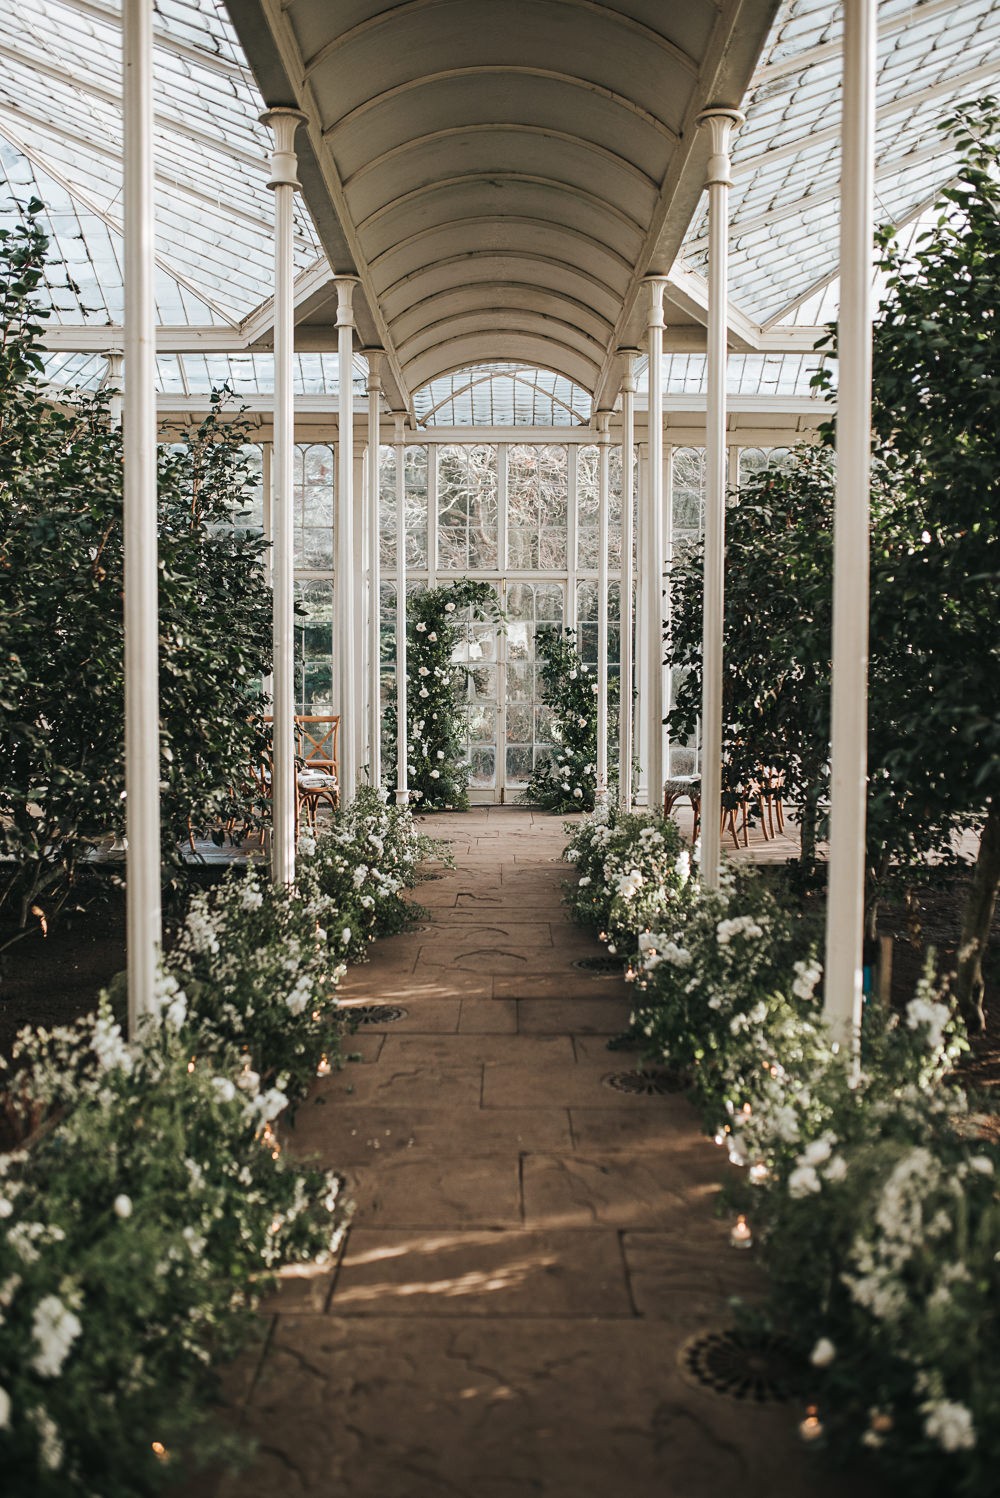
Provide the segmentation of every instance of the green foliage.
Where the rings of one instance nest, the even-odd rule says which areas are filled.
[[[77,396],[57,406],[45,391],[39,346],[42,312],[34,298],[46,254],[46,239],[30,216],[22,228],[0,232],[0,551],[5,603],[0,631],[0,756],[5,764],[0,798],[3,850],[11,861],[0,889],[0,909],[22,927],[36,905],[51,918],[65,897],[81,855],[102,835],[120,828],[123,819],[124,651],[121,433],[111,425],[107,394]],[[159,450],[160,679],[163,835],[168,850],[186,834],[189,816],[197,828],[211,825],[233,813],[244,766],[257,760],[267,747],[258,680],[269,668],[269,598],[261,566],[262,539],[232,525],[248,502],[247,428],[223,419],[224,398],[217,395],[201,427]]]
[[[465,690],[470,668],[453,659],[465,611],[475,619],[502,620],[494,589],[486,582],[461,579],[409,596],[407,616],[407,680],[408,782],[411,799],[424,810],[465,809],[468,805],[468,765],[465,759]],[[395,784],[397,710],[393,701],[384,713],[386,785]]]
[[[277,1267],[296,1262],[325,1263],[346,1219],[337,1178],[285,1157],[277,1129],[290,1104],[339,1057],[336,989],[347,955],[363,954],[367,939],[411,914],[398,893],[416,882],[418,861],[438,849],[416,831],[409,811],[387,807],[373,789],[346,808],[323,839],[302,838],[297,887],[279,888],[246,871],[194,900],[158,981],[154,1013],[128,1046],[108,1007],[64,1030],[21,1033],[11,1063],[0,1063],[0,1104],[22,1136],[42,1125],[35,1148],[0,1157],[0,1464],[11,1498],[143,1498],[205,1459],[232,1454],[206,1420],[216,1388],[210,1365],[232,1354],[254,1330],[249,1315]],[[154,1441],[170,1453],[166,1464],[155,1454]]]
[[[2,1156],[3,1231],[0,1235],[0,1408],[0,1461],[9,1498],[74,1498],[99,1492],[106,1498],[133,1498],[158,1491],[187,1465],[218,1454],[219,1436],[203,1426],[217,1387],[210,1363],[235,1352],[255,1330],[249,1316],[279,1265],[329,1257],[343,1218],[335,1177],[284,1159],[269,1128],[286,1101],[276,1089],[263,1090],[233,1049],[214,1050],[167,985],[162,1026],[139,1047],[126,1048],[107,1010],[63,1031],[23,1038],[15,1058],[17,1095],[23,1107],[39,1100],[69,1110],[66,1118],[27,1155]]]
[[[556,746],[550,758],[537,764],[522,797],[527,803],[555,813],[594,810],[597,783],[597,681],[577,648],[575,631],[539,628],[536,637],[536,658],[542,685],[542,700],[551,711]],[[609,738],[614,741],[618,682],[612,679],[609,683]]]
[[[746,1217],[770,1278],[769,1304],[742,1313],[785,1333],[811,1370],[803,1395],[818,1404],[828,1447],[876,1461],[884,1488],[920,1498],[951,1492],[973,1498],[990,1490],[1000,1453],[996,1365],[1000,1350],[1000,1271],[996,1251],[1000,1222],[1000,1146],[982,1138],[952,1068],[967,1045],[957,1013],[925,977],[902,1016],[871,1006],[866,1010],[860,1076],[830,1038],[816,997],[821,976],[810,921],[777,905],[755,872],[747,872],[713,892],[692,879],[652,913],[628,972],[635,984],[633,1032],[642,1038],[648,1058],[687,1073],[708,1125],[738,1171],[726,1188],[728,1203]],[[610,907],[629,854],[622,848],[604,876],[600,854],[612,838],[578,829],[573,843],[604,891],[570,894],[571,906]],[[633,856],[642,861],[645,851],[634,832]]]
[[[817,811],[828,781],[832,559],[833,464],[828,452],[802,444],[790,457],[754,473],[728,503],[726,519],[727,570],[725,596],[723,674],[723,747],[726,797],[741,794],[763,766],[775,765],[785,773],[785,794],[798,803],[803,826],[802,861],[807,868],[814,861]],[[672,666],[685,668],[667,720],[673,737],[693,738],[701,709],[703,543],[687,548],[672,568],[668,657]]]

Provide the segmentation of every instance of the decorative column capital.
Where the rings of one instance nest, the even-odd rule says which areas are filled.
[[[664,291],[668,283],[668,277],[661,275],[651,275],[643,278],[642,284],[648,289],[647,328],[664,327],[663,297]]]
[[[338,328],[354,326],[353,296],[355,289],[359,283],[359,278],[352,275],[339,275],[334,278],[338,294],[338,303],[336,324]]]
[[[406,413],[393,413],[392,417],[393,423],[394,441],[394,445],[402,446],[405,441]]]
[[[297,175],[297,159],[294,147],[295,134],[299,125],[307,121],[307,117],[300,109],[280,107],[266,111],[259,118],[261,123],[269,127],[274,133],[274,144],[270,159],[270,175],[267,185],[271,190],[285,185],[297,190],[301,187]]]
[[[596,421],[598,436],[598,441],[601,445],[610,442],[610,423],[612,412],[609,410],[599,410],[596,414]]]
[[[621,388],[623,392],[635,393],[636,387],[636,362],[641,356],[641,350],[634,348],[622,348],[617,351],[623,362]]]
[[[731,164],[729,154],[730,143],[733,132],[745,122],[745,115],[735,107],[722,106],[704,110],[698,115],[697,124],[708,128],[711,140],[711,153],[706,170],[706,186],[732,186]]]
[[[379,347],[361,350],[368,364],[368,373],[367,394],[372,395],[377,394],[381,389],[381,373],[384,350]]]

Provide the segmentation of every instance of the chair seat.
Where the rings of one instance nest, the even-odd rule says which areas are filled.
[[[303,772],[298,775],[297,782],[300,789],[305,790],[335,788],[339,785],[336,776],[312,772]]]
[[[671,776],[664,781],[664,790],[665,794],[679,795],[688,794],[691,790],[700,788],[700,775],[696,774]]]

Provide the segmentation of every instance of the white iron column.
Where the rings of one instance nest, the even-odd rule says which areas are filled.
[[[620,596],[619,749],[619,804],[624,812],[632,811],[633,715],[633,595],[634,439],[635,350],[625,350],[622,390],[622,486],[621,513],[622,543]]]
[[[608,598],[609,576],[608,558],[609,538],[609,467],[610,453],[609,412],[597,412],[599,467],[598,503],[598,637],[597,646],[598,660],[596,798],[597,804],[605,804],[608,798],[608,724],[609,624]]]
[[[702,731],[701,784],[702,796],[701,861],[703,882],[717,888],[721,853],[722,685],[726,464],[726,383],[728,308],[728,199],[731,182],[729,144],[732,131],[744,118],[736,109],[725,108],[703,111],[698,120],[711,131],[711,151],[706,178],[709,194],[709,240],[706,439],[706,474],[702,678]]]
[[[357,784],[358,701],[356,647],[356,604],[354,538],[353,352],[354,318],[352,300],[357,278],[337,276],[338,300],[338,477],[337,492],[336,601],[339,698],[337,709],[340,716],[340,793],[342,804],[348,804],[355,796]]]
[[[867,765],[867,701],[869,538],[875,83],[876,71],[876,0],[845,0],[844,13],[840,260],[841,294],[838,333],[837,471],[834,524],[831,793],[826,942],[825,1009],[839,1040],[856,1046],[861,1016]]]
[[[275,194],[274,352],[274,434],[271,470],[273,641],[272,878],[276,884],[292,884],[295,876],[295,814],[296,794],[294,696],[294,416],[293,196],[298,187],[294,141],[296,129],[306,116],[294,109],[279,108],[268,111],[260,118],[275,134],[268,185]]]
[[[662,418],[663,293],[666,282],[665,277],[648,277],[645,283],[648,291],[647,342],[648,362],[648,478],[647,553],[643,559],[647,674],[646,687],[646,734],[647,804],[651,810],[662,805],[664,774],[663,737],[664,698],[663,635],[663,578],[665,551],[663,531],[663,451]]]
[[[381,784],[381,634],[380,601],[381,582],[380,559],[380,440],[381,350],[368,350],[368,455],[367,488],[369,603],[368,695],[369,783],[378,788]]]
[[[123,12],[124,142],[124,345],[127,373],[124,398],[124,495],[125,762],[127,857],[127,963],[130,1036],[134,1037],[141,1020],[152,1011],[157,967],[162,943],[159,760],[157,511],[157,437],[155,395],[154,194],[152,0],[125,0]]]
[[[396,415],[394,435],[396,490],[396,651],[395,657],[397,724],[397,779],[396,802],[399,807],[408,805],[408,749],[407,630],[405,472],[404,418]]]

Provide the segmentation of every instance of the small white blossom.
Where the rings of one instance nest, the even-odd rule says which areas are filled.
[[[83,1330],[77,1316],[55,1295],[47,1295],[39,1302],[35,1309],[32,1326],[32,1336],[39,1349],[30,1362],[37,1374],[45,1377],[56,1377],[60,1372],[73,1343]]]
[[[816,1367],[825,1368],[833,1362],[836,1356],[836,1348],[831,1340],[825,1337],[819,1339],[814,1347],[810,1356],[811,1363]]]
[[[976,1436],[970,1411],[962,1404],[946,1400],[939,1400],[920,1406],[925,1416],[924,1429],[926,1435],[937,1442],[944,1451],[951,1453],[974,1448],[976,1442]]]
[[[121,1194],[116,1197],[113,1206],[114,1212],[120,1218],[124,1220],[130,1217],[133,1211],[133,1204],[131,1198],[126,1194]]]
[[[801,1199],[821,1190],[821,1182],[818,1174],[814,1167],[805,1165],[798,1165],[790,1174],[788,1180],[788,1193],[794,1199]]]

